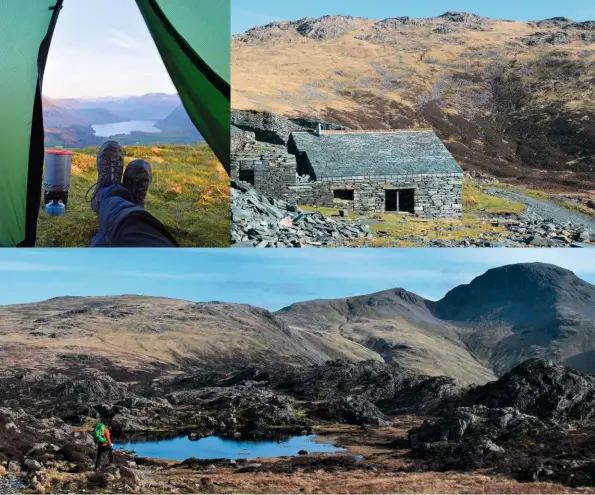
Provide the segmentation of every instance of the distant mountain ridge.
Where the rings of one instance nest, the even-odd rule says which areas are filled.
[[[138,96],[122,97],[111,97],[78,99],[74,98],[64,99],[56,99],[43,96],[44,110],[44,118],[48,127],[67,127],[71,125],[91,125],[138,120],[148,120],[159,121],[168,117],[181,103],[179,96],[157,93]],[[59,120],[53,117],[56,112],[60,112],[61,116]]]
[[[61,365],[62,355],[94,356],[111,366],[145,369],[167,366],[214,371],[256,366],[269,368],[315,364],[334,359],[353,361],[374,360],[398,365],[404,369],[435,376],[448,376],[468,382],[484,383],[502,375],[528,358],[539,357],[567,365],[588,373],[595,372],[595,286],[582,280],[571,272],[552,265],[536,263],[505,266],[488,271],[468,284],[455,288],[439,301],[430,301],[401,288],[349,298],[300,302],[276,312],[239,304],[221,303],[202,303],[134,296],[76,298],[60,298],[38,303],[0,307],[0,369],[34,369]]]
[[[153,121],[162,132],[153,134],[137,132],[128,135],[112,136],[124,143],[139,144],[191,144],[204,140],[188,116],[178,95],[153,93],[139,96],[119,97],[53,99],[46,96],[43,97],[43,112],[47,146],[81,147],[99,145],[105,139],[95,136],[92,126],[97,125],[136,121]]]

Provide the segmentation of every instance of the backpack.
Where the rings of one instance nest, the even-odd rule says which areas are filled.
[[[103,423],[99,423],[95,426],[94,430],[93,435],[94,442],[100,444],[107,443],[107,439],[105,435],[105,426]]]

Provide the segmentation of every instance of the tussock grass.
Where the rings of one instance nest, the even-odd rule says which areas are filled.
[[[229,181],[225,171],[209,147],[204,144],[193,146],[173,145],[151,146],[124,146],[126,164],[135,159],[142,159],[150,163],[153,171],[153,183],[149,191],[145,205],[146,209],[168,227],[181,246],[192,247],[224,247],[229,245],[230,216],[229,211]],[[97,220],[85,196],[86,192],[96,181],[96,154],[99,148],[89,147],[74,151],[70,194],[67,214],[63,217],[51,217],[41,210],[39,215],[37,247],[87,247],[97,229]]]

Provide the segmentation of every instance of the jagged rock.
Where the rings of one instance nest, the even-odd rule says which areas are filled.
[[[390,424],[379,409],[367,399],[361,396],[359,397],[347,397],[334,401],[330,401],[322,404],[312,412],[322,419],[335,423],[344,423],[358,425],[363,425],[386,426]]]
[[[41,463],[33,459],[26,458],[23,462],[23,467],[28,471],[32,472],[40,470],[42,467]]]
[[[595,376],[586,375],[550,361],[530,359],[516,367],[497,381],[472,389],[460,399],[459,404],[480,404],[490,408],[512,407],[524,413],[561,422],[583,422],[595,418]]]
[[[85,402],[97,402],[105,400],[116,400],[125,397],[127,389],[125,384],[117,382],[107,374],[96,369],[90,368],[84,372],[84,376],[65,379],[55,387],[53,391],[56,396],[76,399],[78,403]]]
[[[411,444],[414,448],[421,443],[429,443],[453,441],[459,441],[465,437],[475,435],[495,439],[505,435],[502,430],[506,430],[506,434],[525,434],[548,430],[552,427],[535,416],[524,414],[513,408],[489,408],[481,405],[477,406],[457,408],[446,416],[437,421],[428,421],[422,426],[410,431],[408,437]]]
[[[308,18],[300,20],[297,26],[297,31],[304,36],[317,40],[334,39],[353,30],[357,24],[357,18],[339,15],[329,15],[314,19]]]
[[[119,413],[115,415],[112,419],[111,424],[112,428],[115,433],[128,433],[139,432],[143,430],[143,426],[141,425],[136,417],[126,414]]]
[[[302,400],[319,401],[337,401],[351,395],[353,390],[357,390],[359,396],[391,414],[402,414],[406,413],[429,414],[444,407],[448,400],[457,395],[463,384],[457,380],[445,377],[430,377],[408,373],[395,365],[390,365],[374,361],[367,361],[355,363],[336,360],[305,368],[288,371],[271,385],[277,388],[288,392]]]
[[[570,36],[567,32],[563,32],[552,33],[548,33],[538,32],[531,35],[530,37],[524,38],[524,42],[529,46],[541,45],[545,44],[558,45],[567,44],[577,39],[575,36]]]
[[[245,131],[237,127],[232,125],[231,128],[231,152],[234,153],[253,149],[257,146],[256,137],[254,132]]]
[[[233,246],[252,247],[317,247],[342,245],[346,240],[369,238],[373,236],[366,225],[340,221],[325,217],[320,212],[305,212],[300,210],[295,206],[285,201],[267,198],[245,184],[239,184],[234,182],[231,190],[232,216],[231,241]]]
[[[269,113],[264,112],[246,111],[240,111],[234,110],[231,114],[231,124],[239,129],[253,133],[258,141],[282,145],[287,144],[291,131],[304,130],[302,127],[283,117]]]
[[[348,129],[347,127],[316,119],[304,118],[290,118],[266,112],[262,112],[242,110],[233,110],[231,113],[232,135],[232,146],[239,146],[241,151],[243,146],[253,147],[252,134],[258,142],[269,143],[275,145],[286,145],[291,132],[295,131],[314,130],[319,123],[324,130],[344,130]],[[250,134],[239,134],[242,130]]]
[[[438,17],[451,22],[458,23],[484,23],[490,20],[489,18],[483,17],[472,13],[464,12],[449,11],[444,14]]]
[[[134,486],[138,486],[143,484],[146,480],[142,472],[136,469],[132,469],[128,467],[124,466],[119,466],[119,471],[122,479],[129,483],[130,483]]]

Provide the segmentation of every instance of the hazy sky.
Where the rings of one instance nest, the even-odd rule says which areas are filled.
[[[255,26],[262,25],[279,20],[294,20],[305,17],[317,17],[329,14],[340,14],[358,16],[378,19],[403,16],[420,17],[430,17],[440,15],[448,11],[467,11],[488,17],[519,20],[537,20],[559,16],[564,16],[579,20],[595,20],[595,2],[591,0],[500,0],[496,1],[458,0],[375,0],[368,1],[356,0],[302,0],[298,1],[260,0],[232,0],[232,33],[239,33]]]
[[[176,93],[176,89],[171,81],[143,19],[134,0],[65,0],[53,38],[44,80],[44,94],[51,97],[113,96],[139,95],[154,92]]]
[[[22,303],[69,295],[101,295],[134,294],[169,297],[197,301],[223,301],[250,304],[274,310],[297,301],[319,298],[336,298],[369,293],[391,288],[403,287],[430,299],[438,299],[456,285],[467,283],[490,268],[511,263],[540,261],[553,263],[572,270],[583,279],[595,284],[595,267],[592,250],[556,249],[419,249],[335,249],[273,250],[224,249],[132,250],[54,249],[0,250],[0,279],[7,281],[0,289],[0,304]]]

